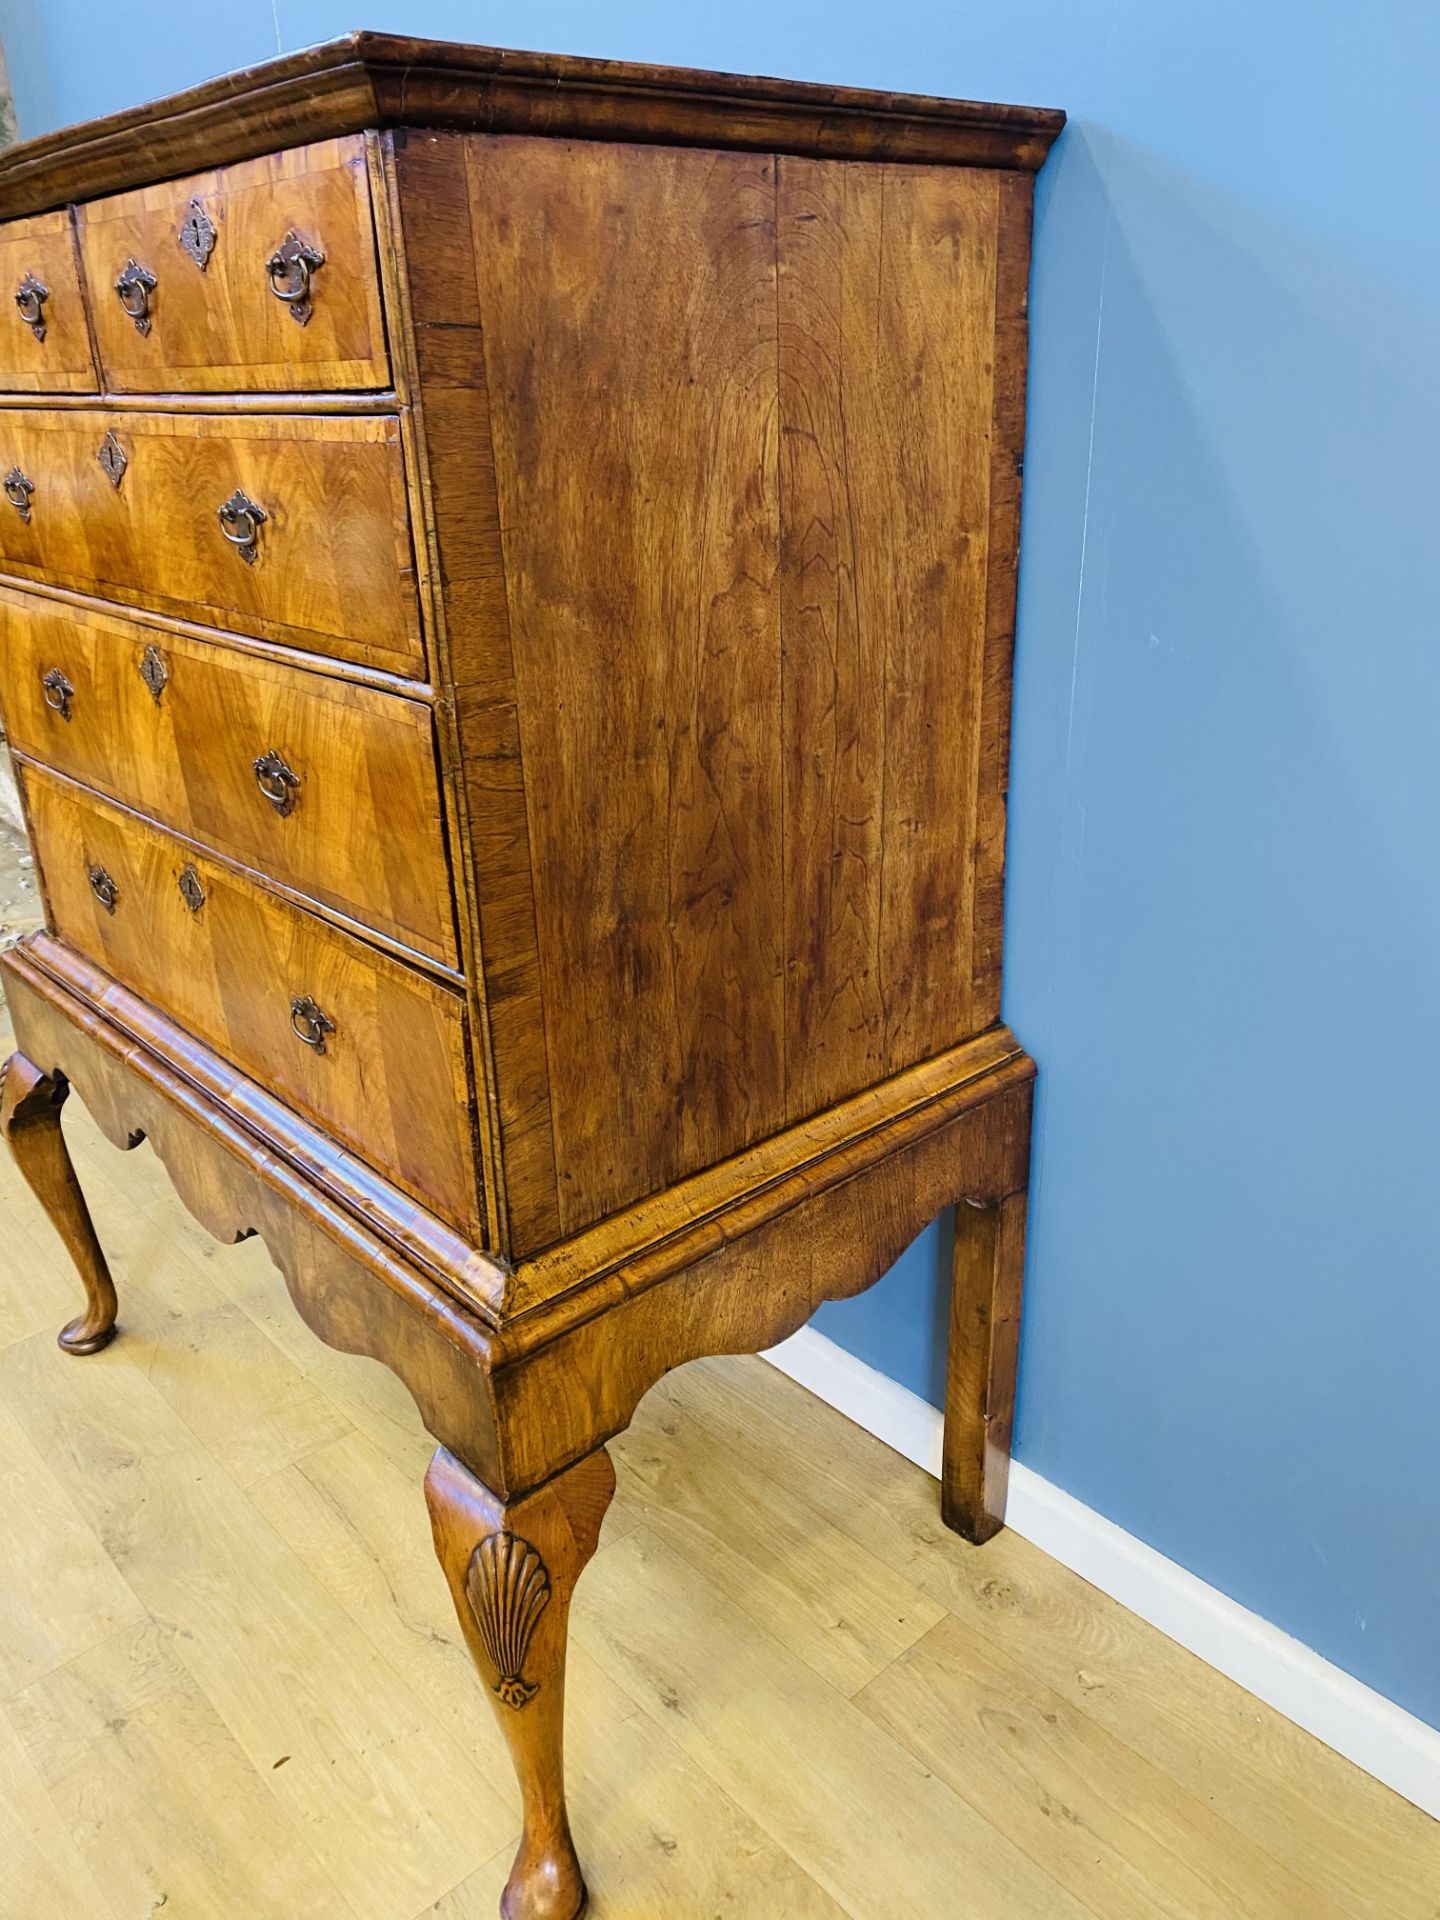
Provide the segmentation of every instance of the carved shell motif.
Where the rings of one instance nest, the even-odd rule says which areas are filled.
[[[526,1540],[505,1530],[484,1538],[473,1550],[466,1575],[466,1592],[486,1652],[498,1676],[492,1688],[504,1704],[517,1709],[527,1704],[539,1688],[524,1679],[522,1669],[536,1626],[551,1597],[550,1577],[540,1556]]]

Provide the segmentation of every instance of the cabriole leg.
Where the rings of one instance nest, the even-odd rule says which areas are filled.
[[[79,1271],[87,1295],[86,1313],[66,1325],[57,1338],[61,1347],[72,1354],[91,1354],[107,1345],[114,1335],[117,1305],[114,1287],[68,1152],[61,1126],[61,1111],[70,1089],[64,1076],[43,1074],[24,1054],[15,1053],[0,1071],[0,1128],[20,1170],[59,1233]]]
[[[603,1448],[528,1495],[508,1504],[496,1497],[443,1447],[434,1457],[425,1484],[438,1557],[446,1574],[464,1635],[506,1739],[523,1795],[524,1833],[500,1906],[504,1920],[574,1920],[586,1909],[586,1891],[569,1829],[563,1781],[564,1680],[570,1600],[579,1575],[595,1551],[603,1518],[615,1488],[614,1470]]]
[[[1026,1195],[1020,1191],[997,1203],[978,1204],[962,1201],[956,1209],[942,1470],[942,1514],[945,1524],[978,1545],[1002,1529],[1005,1513],[1014,1404],[1023,1279]]]

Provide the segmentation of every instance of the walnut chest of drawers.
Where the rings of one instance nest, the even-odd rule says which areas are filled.
[[[0,1093],[0,1127],[81,1269],[88,1305],[60,1342],[91,1353],[115,1332],[116,1293],[64,1148],[59,1111],[72,1084],[118,1144],[151,1143],[194,1214],[225,1240],[256,1231],[318,1335],[394,1368],[440,1446],[426,1484],[439,1558],[524,1789],[524,1831],[504,1905],[511,1920],[574,1920],[585,1898],[565,1813],[560,1756],[567,1607],[614,1485],[605,1447],[662,1372],[697,1355],[762,1349],[877,1278],[931,1218],[958,1201],[943,1503],[948,1520],[977,1542],[1001,1524],[1015,1363],[1033,1066],[1000,1020],[1002,886],[1031,191],[1059,114],[356,36],[16,150],[0,160],[0,696],[42,885],[47,927],[3,962],[18,1042]]]

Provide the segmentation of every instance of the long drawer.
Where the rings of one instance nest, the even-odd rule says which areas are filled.
[[[68,209],[0,225],[0,382],[0,390],[25,392],[94,393],[98,384],[80,283],[74,236]]]
[[[459,995],[241,878],[221,863],[191,854],[166,835],[21,760],[20,773],[50,922],[56,934],[329,1132],[435,1212],[478,1239],[481,1230],[472,1152],[463,1003]]]
[[[105,386],[118,393],[383,388],[390,378],[381,307],[364,138],[356,134],[91,202],[77,208],[78,233]]]
[[[394,416],[218,415],[20,407],[0,412],[0,570],[413,676],[424,666],[398,422]]]
[[[14,747],[443,965],[459,964],[446,865],[431,714],[424,704],[285,663],[0,587],[0,707]]]

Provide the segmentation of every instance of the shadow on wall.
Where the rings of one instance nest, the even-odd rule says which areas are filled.
[[[1018,1449],[1031,1465],[1422,1716],[1440,1725],[1437,1622],[1440,1535],[1420,1525],[1440,1474],[1433,1376],[1440,1335],[1440,1229],[1425,1196],[1440,1158],[1440,893],[1427,883],[1440,801],[1440,655],[1429,614],[1440,602],[1433,310],[1115,140],[1103,166],[1110,209],[1069,745],[1058,759],[1026,735],[1033,680],[1053,675],[1059,638],[1034,631],[1028,585],[1042,552],[1027,552],[1015,768],[1008,1016],[1044,1064]],[[1053,937],[1042,955],[1024,936],[1043,912]]]

